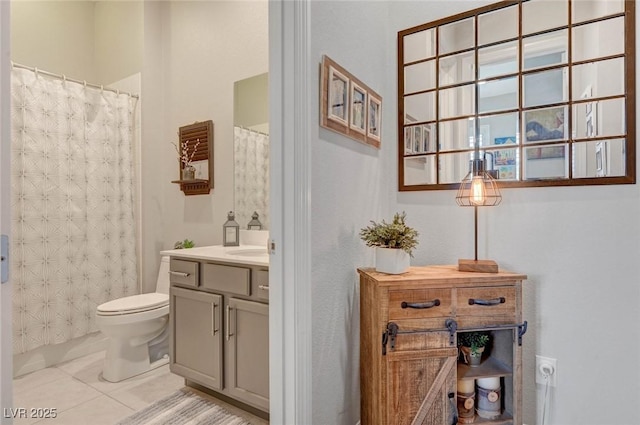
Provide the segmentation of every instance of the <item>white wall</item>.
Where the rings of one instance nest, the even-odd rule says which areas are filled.
[[[73,78],[82,79],[96,83],[93,60],[94,38],[94,2],[88,1],[45,1],[11,0],[11,58],[15,62],[52,72],[66,75]]]
[[[636,412],[631,401],[640,397],[640,366],[633,360],[640,345],[639,275],[640,233],[640,191],[637,185],[622,186],[529,188],[505,190],[500,207],[479,210],[479,257],[495,259],[502,268],[528,274],[524,287],[524,314],[530,325],[524,340],[524,419],[527,424],[540,423],[543,388],[534,384],[535,353],[558,359],[558,387],[552,390],[549,423],[568,425],[630,423]],[[397,192],[396,31],[490,3],[486,1],[419,1],[411,2],[312,2],[311,60],[319,62],[324,52],[383,95],[383,149],[373,152],[348,139],[319,128],[312,150],[313,322],[313,399],[314,423],[353,424],[358,417],[357,344],[358,310],[355,267],[373,264],[372,256],[358,238],[358,230],[370,219],[388,217],[395,211],[406,210],[408,222],[420,231],[420,243],[412,265],[450,264],[473,255],[473,210],[456,207],[454,191]],[[316,101],[310,119],[318,119]],[[317,96],[316,81],[312,81],[313,95]]]
[[[12,0],[11,15],[12,50],[11,55],[14,62],[98,84],[108,84],[141,71],[143,38],[142,1],[44,1]]]
[[[268,4],[266,0],[256,1],[211,1],[145,2],[145,55],[143,77],[143,195],[143,270],[146,290],[151,290],[156,278],[159,262],[158,251],[173,247],[174,242],[188,238],[194,240],[197,246],[222,243],[222,226],[229,210],[234,209],[233,186],[233,90],[235,81],[266,72],[268,68]],[[214,122],[214,188],[209,195],[185,196],[171,180],[177,180],[179,171],[174,147],[169,143],[176,140],[179,126],[210,119]]]
[[[16,62],[104,85],[130,75],[142,71],[142,198],[142,228],[143,236],[142,259],[143,291],[154,290],[159,262],[158,252],[173,246],[174,242],[188,237],[200,245],[221,243],[221,228],[227,212],[233,208],[233,82],[268,71],[267,1],[211,1],[145,2],[39,1],[13,0],[12,5],[12,59]],[[169,182],[178,178],[178,169],[173,146],[179,126],[207,119],[214,120],[215,186],[210,195],[185,197],[177,185]]]
[[[95,68],[95,75],[96,81],[108,84],[141,71],[143,58],[143,36],[144,26],[142,1],[96,1],[95,5],[94,22],[94,38],[93,61]]]

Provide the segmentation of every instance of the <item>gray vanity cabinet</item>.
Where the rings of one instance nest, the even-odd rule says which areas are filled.
[[[266,410],[269,408],[269,365],[268,308],[267,304],[230,297],[228,301],[227,307],[227,327],[225,339],[227,340],[226,385],[230,394],[235,397],[249,402]]]
[[[216,294],[206,293],[175,287],[170,287],[171,307],[170,313],[173,338],[171,362],[171,370],[182,376],[188,376],[208,387],[219,390],[223,388],[222,368],[223,364],[222,317],[222,296]]]
[[[171,338],[170,367],[171,371],[186,378],[187,382],[191,381],[265,412],[269,411],[269,347],[268,270],[264,267],[176,257],[172,256],[170,275],[170,314]]]

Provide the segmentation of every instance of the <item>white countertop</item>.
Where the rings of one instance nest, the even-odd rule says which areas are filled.
[[[269,257],[265,246],[251,245],[243,245],[231,247],[227,247],[219,245],[214,246],[194,247],[195,248],[166,250],[160,252],[161,255],[202,260],[220,261],[227,263],[243,264],[247,265],[269,267]]]

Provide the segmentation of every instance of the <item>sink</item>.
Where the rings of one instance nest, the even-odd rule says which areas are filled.
[[[252,249],[240,249],[230,250],[226,252],[227,254],[231,255],[249,257],[256,257],[265,256],[268,254],[266,249],[254,248],[250,248]]]

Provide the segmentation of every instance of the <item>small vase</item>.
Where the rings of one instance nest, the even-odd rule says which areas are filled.
[[[184,180],[194,180],[195,178],[195,167],[191,166],[187,166],[181,170],[181,179]]]
[[[401,249],[376,247],[376,271],[391,274],[400,274],[406,272],[410,265],[410,255]]]

